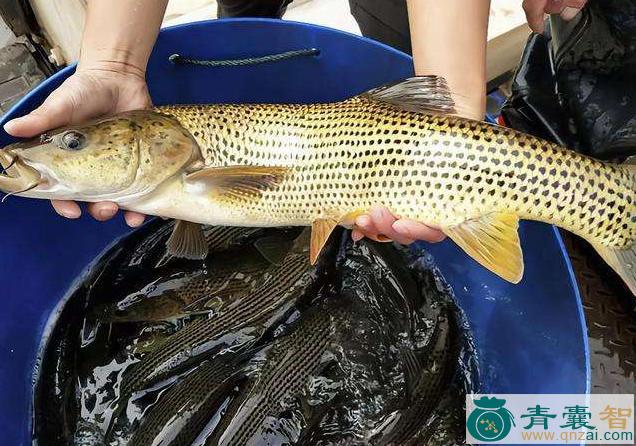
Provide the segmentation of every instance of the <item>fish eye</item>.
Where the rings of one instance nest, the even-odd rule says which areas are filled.
[[[67,150],[77,151],[83,149],[85,145],[86,141],[86,137],[82,133],[75,131],[68,131],[61,136],[60,143],[60,148]]]

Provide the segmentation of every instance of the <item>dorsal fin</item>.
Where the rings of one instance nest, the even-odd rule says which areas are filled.
[[[405,80],[380,86],[362,94],[361,96],[372,100],[386,103],[404,110],[429,114],[456,114],[456,109],[455,104],[445,78],[433,75],[411,77]]]

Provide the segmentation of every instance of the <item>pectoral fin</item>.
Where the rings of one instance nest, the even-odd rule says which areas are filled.
[[[185,177],[184,183],[196,192],[210,194],[221,197],[243,199],[259,199],[264,191],[275,189],[281,182],[290,169],[285,167],[241,166],[206,168],[190,174]]]
[[[509,282],[517,283],[522,279],[524,269],[523,258],[518,233],[518,218],[515,214],[493,213],[477,219],[468,220],[460,224],[442,228],[443,232],[462,248],[466,253],[483,266]]]
[[[334,219],[318,219],[313,222],[312,227],[312,231],[310,245],[310,262],[313,266],[317,262],[318,256],[323,249],[331,234],[338,224],[338,221]]]
[[[167,248],[169,254],[175,257],[193,260],[204,260],[208,253],[208,246],[201,225],[181,220],[177,220],[172,233],[166,244]]]
[[[592,245],[605,262],[618,274],[629,288],[634,296],[636,296],[636,243],[631,246],[624,249],[612,248],[598,244],[592,243]]]

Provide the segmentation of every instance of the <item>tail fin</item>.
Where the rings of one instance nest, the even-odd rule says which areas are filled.
[[[592,244],[596,251],[615,272],[620,276],[636,298],[636,242],[629,247],[623,249],[611,248],[596,244]]]
[[[621,249],[606,247],[595,243],[591,243],[597,252],[614,271],[621,277],[636,298],[636,239],[632,245]],[[632,191],[634,201],[636,202],[636,156],[631,156],[620,166],[627,171],[631,177],[631,183],[627,188]],[[629,224],[635,224],[630,221]]]

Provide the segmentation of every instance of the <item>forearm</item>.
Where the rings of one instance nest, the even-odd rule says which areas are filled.
[[[148,60],[158,34],[166,8],[168,0],[89,0],[85,25],[80,55],[79,68],[114,70],[144,76]]]
[[[414,63],[416,74],[433,74],[445,77],[453,94],[460,113],[475,119],[483,119],[485,108],[486,84],[486,48],[490,0],[408,0],[408,6]]]

